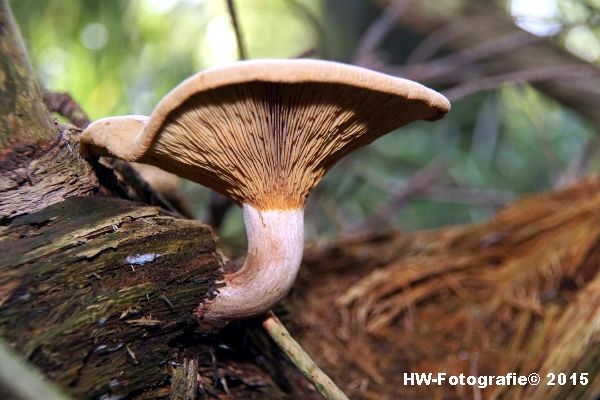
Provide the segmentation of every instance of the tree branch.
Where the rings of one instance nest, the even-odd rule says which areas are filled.
[[[49,91],[43,91],[43,100],[49,112],[55,112],[63,116],[68,119],[70,123],[83,130],[90,123],[90,119],[80,106],[72,97],[69,93],[65,92],[62,93]]]
[[[247,57],[247,55],[239,22],[236,11],[235,5],[233,0],[226,0],[228,11],[230,16],[232,25],[233,26],[236,38],[238,53],[238,58],[241,60],[245,60]]]
[[[323,396],[327,400],[348,400],[348,398],[335,384],[315,363],[301,346],[293,338],[286,328],[272,311],[265,315],[263,322],[263,326],[271,338],[275,341],[294,364],[315,387]]]
[[[389,4],[383,11],[380,17],[373,22],[359,41],[354,57],[354,62],[358,64],[368,63],[369,59],[373,58],[373,54],[378,46],[393,28],[397,26],[398,19],[410,4],[412,0],[392,0]]]
[[[579,59],[548,38],[542,38],[533,45],[513,49],[496,63],[490,64],[479,63],[475,66],[479,75],[497,75],[502,71],[537,70],[544,68],[564,67],[568,68],[576,65],[583,78],[574,80],[570,79],[540,79],[533,83],[536,88],[553,98],[587,117],[596,124],[600,124],[600,117],[598,113],[597,100],[599,92],[600,70],[597,66]],[[405,12],[400,16],[399,21],[403,28],[422,35],[428,35],[453,22],[462,15],[468,15],[470,19],[464,22],[464,35],[454,35],[451,41],[445,43],[444,48],[449,49],[461,50],[475,47],[513,32],[533,36],[516,26],[512,17],[497,6],[490,6],[489,2],[457,0],[454,7],[445,11],[433,0],[424,0],[417,2],[412,2]],[[486,86],[495,84],[487,82]]]
[[[401,67],[395,73],[415,80],[436,81],[442,77],[446,76],[467,65],[472,65],[479,61],[511,52],[542,40],[542,38],[523,32],[513,32],[494,40],[482,43],[466,49],[458,51],[446,56],[438,58],[424,64],[414,64]]]
[[[579,78],[591,77],[595,74],[587,68],[577,65],[562,65],[558,66],[542,67],[534,69],[511,72],[494,76],[473,80],[441,92],[450,100],[455,100],[484,91],[495,89],[502,85],[506,84],[526,82],[539,82],[553,80],[567,80],[571,82],[575,81]]]

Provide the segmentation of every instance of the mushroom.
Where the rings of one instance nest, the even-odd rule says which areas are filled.
[[[198,305],[197,314],[210,322],[246,318],[266,312],[288,293],[297,275],[303,252],[303,217],[305,200],[311,190],[337,161],[352,151],[399,127],[416,120],[435,120],[444,116],[451,106],[444,96],[417,83],[354,66],[334,62],[311,60],[257,60],[238,62],[227,66],[205,70],[184,81],[163,98],[149,117],[127,116],[105,118],[90,124],[81,136],[82,152],[86,157],[115,156],[125,160],[151,164],[206,186],[231,198],[242,206],[248,241],[248,251],[244,264],[238,271],[224,275],[224,280],[215,297]]]

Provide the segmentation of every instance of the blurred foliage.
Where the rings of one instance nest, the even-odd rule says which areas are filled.
[[[408,176],[434,162],[445,162],[447,173],[435,186],[444,189],[455,189],[453,196],[445,196],[442,189],[437,196],[422,195],[412,199],[390,215],[382,229],[394,227],[408,230],[479,221],[489,217],[504,203],[514,197],[551,188],[556,185],[572,161],[584,153],[595,131],[577,115],[526,85],[517,85],[470,97],[454,103],[452,112],[444,120],[434,123],[416,123],[402,129],[402,134],[391,134],[344,160],[329,173],[310,198],[307,208],[307,237],[351,232],[356,224],[393,199],[393,193],[404,185]],[[12,0],[11,5],[26,39],[34,65],[43,84],[52,91],[69,91],[93,119],[123,113],[148,114],[163,95],[185,78],[203,68],[235,60],[237,56],[235,39],[224,0]],[[344,7],[339,9],[339,0],[237,0],[236,5],[249,58],[282,58],[293,57],[311,49],[319,50],[317,57],[349,61],[359,36],[380,11],[380,4],[364,0],[343,1]],[[578,56],[593,63],[600,59],[597,0],[536,0],[537,8],[527,8],[525,0],[514,0],[502,3],[523,28],[550,36]],[[205,211],[206,190],[187,182],[184,188],[200,218]],[[240,211],[236,209],[229,217],[224,228],[224,237],[243,237]],[[395,48],[386,48],[394,59],[404,59],[417,38],[411,38]],[[355,13],[348,21],[362,21],[344,26],[331,13]],[[477,196],[456,196],[457,190],[485,193],[484,202]]]

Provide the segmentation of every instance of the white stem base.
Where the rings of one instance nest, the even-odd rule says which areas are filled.
[[[248,240],[248,251],[244,265],[239,271],[225,275],[225,286],[219,289],[216,298],[201,305],[198,309],[198,314],[207,320],[230,320],[246,318],[262,314],[269,310],[288,293],[296,278],[301,261],[304,242],[303,209],[281,210],[258,210],[247,204],[242,205]]]

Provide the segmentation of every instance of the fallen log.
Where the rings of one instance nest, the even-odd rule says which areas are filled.
[[[170,376],[170,362],[177,362],[178,348],[192,332],[197,323],[192,314],[198,300],[211,292],[221,264],[210,229],[197,222],[177,220],[172,217],[161,215],[157,207],[141,207],[137,204],[117,199],[90,197],[72,197],[32,214],[15,219],[2,233],[0,252],[3,256],[1,285],[0,334],[35,365],[77,397],[98,398],[104,395],[133,395],[167,382]],[[210,361],[207,347],[197,356]]]

